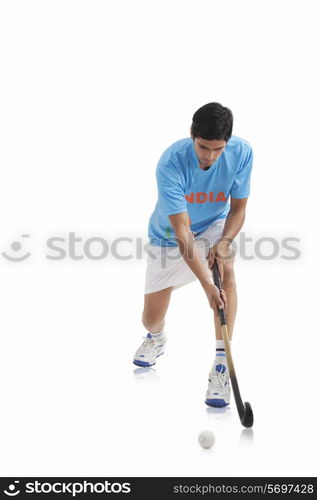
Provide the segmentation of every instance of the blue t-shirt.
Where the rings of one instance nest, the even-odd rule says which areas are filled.
[[[174,214],[187,211],[190,219],[190,227],[194,235],[205,231],[210,224],[219,219],[227,218],[230,207],[230,198],[248,198],[250,191],[250,178],[253,157],[251,148],[248,142],[236,136],[231,136],[222,153],[217,160],[208,170],[204,170],[199,167],[199,161],[194,148],[194,141],[190,138],[182,139],[171,145],[162,155],[157,166],[156,173],[158,192],[158,200],[149,221],[148,235],[152,245],[161,246],[177,246],[174,231],[168,216]]]

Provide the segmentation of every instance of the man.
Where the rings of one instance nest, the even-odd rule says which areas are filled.
[[[250,176],[253,158],[251,146],[244,140],[232,135],[233,116],[230,110],[218,103],[208,103],[195,112],[190,131],[191,137],[177,141],[164,152],[159,161],[156,172],[158,191],[158,200],[149,222],[150,249],[147,260],[143,323],[148,332],[146,338],[135,354],[134,363],[139,366],[152,366],[158,357],[164,353],[167,337],[164,330],[165,318],[172,291],[198,278],[206,294],[210,306],[214,312],[216,343],[215,359],[209,375],[208,388],[205,401],[207,405],[215,407],[227,406],[230,401],[230,391],[229,376],[218,311],[218,307],[226,309],[229,337],[231,341],[237,306],[237,298],[231,244],[241,229],[244,222],[247,201],[250,189]],[[222,280],[223,290],[219,291],[213,283],[211,269],[216,258]]]

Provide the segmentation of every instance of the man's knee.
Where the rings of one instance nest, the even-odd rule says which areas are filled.
[[[236,288],[235,274],[234,271],[233,264],[224,267],[224,273],[223,286],[226,292],[229,292],[235,290]]]
[[[152,331],[158,327],[164,322],[164,318],[163,318],[159,316],[153,311],[148,311],[144,310],[142,316],[142,322],[145,328],[151,331]]]

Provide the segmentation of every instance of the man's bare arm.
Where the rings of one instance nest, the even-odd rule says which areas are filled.
[[[181,213],[170,215],[169,218],[174,229],[177,242],[182,256],[187,264],[199,280],[205,291],[211,307],[217,312],[217,306],[222,307],[227,304],[225,294],[222,295],[224,302],[222,301],[217,288],[212,282],[206,267],[202,261],[192,233],[190,229],[189,217],[187,212],[181,212]]]
[[[248,198],[239,199],[237,198],[231,198],[230,210],[225,223],[222,236],[223,239],[228,241],[228,245],[235,238],[240,231],[243,225],[245,218],[246,207]]]
[[[213,264],[216,255],[220,260],[222,258],[226,260],[231,256],[231,252],[229,248],[231,243],[240,231],[244,223],[245,218],[246,208],[248,198],[239,199],[235,198],[232,198],[230,208],[223,230],[222,236],[219,242],[217,242],[209,252],[209,266],[210,268]],[[218,261],[220,273],[223,279],[223,264],[219,261]]]

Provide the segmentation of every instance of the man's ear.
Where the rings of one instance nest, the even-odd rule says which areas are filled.
[[[190,129],[190,135],[193,140],[194,140],[193,134],[192,131],[192,126]]]

